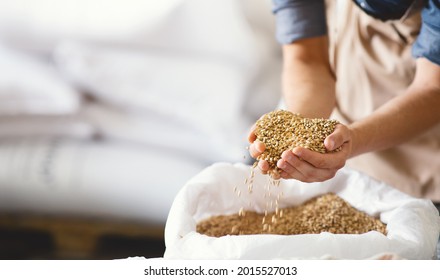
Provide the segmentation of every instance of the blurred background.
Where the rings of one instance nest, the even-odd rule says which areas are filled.
[[[137,256],[160,257],[164,251],[163,232],[169,209],[177,192],[194,175],[215,162],[249,162],[246,137],[250,127],[262,114],[275,108],[280,98],[281,52],[274,38],[274,23],[270,0],[40,0],[0,0],[0,259],[111,259]]]

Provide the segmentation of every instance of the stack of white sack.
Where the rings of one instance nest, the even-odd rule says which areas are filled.
[[[81,95],[66,82],[62,78],[57,69],[39,57],[12,50],[0,45],[0,70],[1,74],[0,79],[0,137],[13,137],[47,135],[68,135],[72,137],[89,138],[93,133],[93,128],[80,118],[76,117],[80,109],[81,101]]]
[[[164,222],[173,198],[188,179],[208,165],[218,161],[237,162],[247,160],[246,135],[253,122],[262,114],[275,108],[279,98],[280,57],[274,37],[274,29],[269,1],[232,0],[222,1],[188,0],[145,1],[133,0],[95,1],[85,0],[40,1],[19,0],[0,2],[0,38],[5,46],[27,58],[10,62],[11,69],[18,68],[12,64],[38,63],[39,67],[24,66],[12,80],[0,86],[6,105],[0,108],[10,112],[0,115],[0,161],[9,168],[0,177],[0,207],[5,210],[86,214],[142,219]],[[26,112],[17,108],[33,108]]]
[[[199,163],[169,151],[145,147],[138,147],[122,143],[61,138],[22,138],[20,139],[2,140],[0,146],[0,163],[3,167],[0,176],[0,209],[7,211],[21,211],[26,210],[31,212],[61,215],[66,214],[97,218],[115,218],[157,223],[164,223],[173,199],[183,183],[192,175],[200,171],[202,167]]]

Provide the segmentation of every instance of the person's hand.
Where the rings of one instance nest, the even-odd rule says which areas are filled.
[[[351,131],[344,125],[338,124],[334,132],[325,139],[324,144],[329,151],[334,151],[340,147],[340,151],[323,154],[300,147],[296,147],[291,150],[287,150],[282,153],[281,159],[277,161],[277,166],[281,171],[279,177],[286,179],[296,179],[305,182],[318,182],[328,180],[335,176],[336,172],[343,167],[350,154],[352,146]],[[248,136],[248,140],[251,144],[249,148],[250,155],[255,159],[265,151],[265,144],[257,140],[254,131],[256,126],[253,126]],[[264,160],[259,160],[258,166],[264,175],[269,171],[269,166],[268,162]]]
[[[255,123],[250,130],[250,132],[248,136],[248,140],[250,144],[249,148],[249,152],[252,157],[256,159],[265,151],[265,144],[261,142],[258,140],[256,140],[257,138],[255,134],[255,127],[256,129]],[[258,162],[258,166],[264,175],[265,173],[266,175],[269,170],[269,163],[265,160],[259,160]]]
[[[281,169],[280,177],[286,179],[296,179],[305,182],[321,182],[333,178],[338,170],[343,167],[350,154],[352,146],[351,130],[346,126],[338,123],[334,132],[325,139],[324,144],[329,151],[334,151],[340,147],[339,151],[323,154],[300,147],[296,147],[291,150],[283,151],[281,158],[277,163],[277,167]]]

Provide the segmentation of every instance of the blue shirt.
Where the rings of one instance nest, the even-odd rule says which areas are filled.
[[[440,66],[440,0],[354,0],[355,3],[368,14],[382,20],[398,19],[402,17],[410,10],[414,8],[417,4],[421,4],[422,12],[422,26],[418,37],[412,48],[412,53],[414,57],[424,57]],[[288,44],[300,39],[324,35],[327,33],[324,0],[273,0],[273,11],[276,15],[276,19],[277,31],[276,36],[278,41],[282,44]]]

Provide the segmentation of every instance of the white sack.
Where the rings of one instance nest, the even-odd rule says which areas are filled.
[[[245,145],[246,132],[254,121],[241,116],[241,98],[246,86],[242,75],[247,69],[240,69],[227,63],[220,62],[214,63],[201,57],[190,57],[163,51],[155,52],[132,51],[115,48],[105,48],[66,43],[59,48],[55,58],[61,72],[76,85],[88,92],[99,102],[110,104],[115,107],[123,108],[127,111],[138,111],[173,119],[177,122],[185,124],[217,141],[219,147],[233,149],[232,154],[240,155]],[[236,147],[230,143],[240,143]]]
[[[2,116],[0,119],[0,139],[5,138],[37,137],[45,136],[49,137],[53,136],[60,137],[68,137],[80,139],[90,139],[96,136],[96,131],[94,127],[79,115],[44,116],[40,115],[19,115],[17,116]]]
[[[0,211],[32,212],[46,214],[77,215],[90,217],[131,219],[146,222],[164,223],[175,196],[183,184],[203,168],[199,163],[167,151],[146,147],[138,147],[116,142],[80,141],[74,139],[54,138],[10,139],[0,141],[0,207]]]
[[[383,183],[376,181],[361,173],[347,169],[340,170],[333,179],[320,183],[304,183],[293,180],[283,180],[278,190],[284,193],[279,202],[280,208],[298,205],[311,198],[329,192],[335,193],[356,208],[380,219],[387,224],[387,236],[374,231],[359,235],[326,233],[284,236],[286,235],[255,235],[227,236],[216,238],[195,233],[196,223],[213,215],[237,213],[240,208],[261,212],[265,209],[264,187],[267,182],[267,177],[256,171],[253,194],[249,194],[243,180],[249,176],[251,167],[240,164],[235,165],[220,163],[207,168],[188,182],[178,194],[175,199],[168,217],[165,233],[166,251],[164,257],[172,259],[309,259],[328,257],[342,259],[366,259],[385,252],[392,253],[406,259],[434,259],[440,227],[439,213],[430,200],[413,198]],[[236,186],[243,192],[239,198],[232,189]]]
[[[31,0],[16,0],[12,1],[0,1],[0,37],[12,45],[21,49],[48,52],[60,41],[67,40],[92,40],[106,42],[119,42],[133,40],[137,38],[143,38],[162,24],[168,17],[172,16],[172,12],[181,5],[182,0],[167,0],[155,1],[133,0],[43,0],[36,1]]]
[[[156,147],[171,151],[179,155],[184,155],[189,158],[200,161],[207,166],[215,162],[223,161],[230,162],[241,162],[247,152],[244,148],[245,144],[240,141],[236,141],[236,145],[224,143],[213,135],[197,128],[194,124],[175,118],[149,111],[143,111],[127,110],[106,104],[95,103],[86,105],[82,112],[85,119],[99,131],[100,135],[106,139],[114,140]],[[242,139],[246,138],[243,134]]]
[[[80,106],[81,98],[80,94],[67,83],[57,72],[51,64],[34,56],[11,50],[0,46],[0,115],[38,114],[39,115],[55,115],[72,114],[77,112]]]
[[[181,2],[161,24],[156,25],[153,33],[134,29],[136,35],[121,41],[114,39],[112,43],[96,40],[61,40],[53,50],[54,62],[64,77],[89,94],[98,102],[123,109],[132,129],[139,118],[137,112],[164,120],[167,128],[173,126],[167,120],[187,126],[192,134],[189,138],[201,136],[197,142],[193,141],[193,145],[198,147],[207,145],[196,143],[202,141],[216,147],[207,153],[203,151],[204,155],[209,157],[214,156],[217,160],[209,162],[227,161],[236,162],[241,160],[246,141],[247,131],[259,116],[274,109],[280,95],[279,82],[281,63],[280,50],[274,39],[274,29],[273,16],[270,11],[270,1],[228,0],[222,1],[188,0]],[[150,140],[152,137],[144,132],[139,136],[131,130],[127,137]],[[116,130],[106,125],[104,134],[115,134]]]

